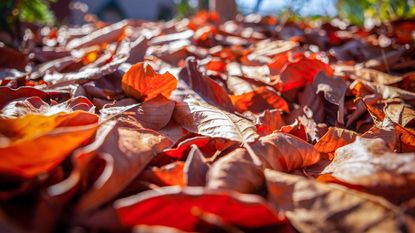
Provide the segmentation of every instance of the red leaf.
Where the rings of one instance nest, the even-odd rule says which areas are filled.
[[[305,85],[313,82],[314,78],[319,72],[324,71],[327,76],[333,76],[333,69],[328,64],[324,63],[317,59],[301,58],[300,60],[287,64],[283,69],[280,76],[281,78],[281,91],[288,91],[295,88],[299,87],[303,87]]]
[[[254,91],[239,95],[230,96],[231,99],[234,105],[236,110],[242,113],[246,111],[250,111],[254,113],[259,113],[265,110],[270,109],[277,109],[285,112],[289,112],[288,103],[280,96],[276,93],[270,90],[263,86]]]
[[[134,226],[140,224],[169,226],[186,231],[195,231],[199,220],[195,213],[196,210],[213,214],[220,217],[224,223],[244,227],[262,227],[284,223],[284,218],[278,215],[275,211],[268,207],[268,205],[263,199],[258,196],[234,193],[229,191],[225,192],[217,191],[208,191],[198,187],[181,189],[167,188],[159,189],[159,192],[150,191],[146,192],[120,200],[115,203],[116,210],[121,222],[125,226]]]

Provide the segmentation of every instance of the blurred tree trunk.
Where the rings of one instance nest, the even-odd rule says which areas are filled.
[[[230,20],[235,18],[237,11],[236,3],[235,0],[211,0],[210,3],[210,10],[212,10],[218,12],[222,20],[225,21]]]
[[[258,13],[259,10],[262,2],[264,1],[262,0],[257,0],[253,11],[254,13]]]
[[[209,0],[199,0],[198,2],[198,6],[199,10],[208,10],[209,8]]]

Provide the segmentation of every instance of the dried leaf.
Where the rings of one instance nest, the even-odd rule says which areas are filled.
[[[149,64],[143,63],[138,63],[130,67],[130,68],[124,75],[122,79],[122,88],[126,94],[135,98],[142,101],[151,99],[157,97],[158,95],[162,95],[168,99],[173,90],[176,89],[177,81],[175,77],[168,72],[161,74],[157,74]]]
[[[289,108],[287,102],[280,96],[276,93],[263,87],[260,87],[254,91],[246,93],[240,95],[236,95],[230,96],[231,100],[234,105],[236,110],[240,112],[250,111],[254,113],[259,113],[265,110],[271,109],[275,109],[286,112],[289,112]]]
[[[107,129],[101,134],[94,143],[77,152],[80,154],[95,154],[96,159],[101,159],[104,163],[104,168],[99,174],[90,190],[83,194],[76,206],[76,212],[83,213],[93,210],[113,198],[120,192],[139,174],[156,154],[171,145],[170,141],[156,132],[149,129],[145,129],[140,127],[133,121],[126,119],[119,119],[115,122],[110,122]]]
[[[11,102],[18,99],[23,98],[33,97],[35,96],[40,98],[43,99],[48,97],[48,94],[41,90],[31,87],[21,87],[17,89],[14,89],[7,87],[0,86],[0,109],[1,109]]]
[[[95,133],[97,126],[98,117],[94,114],[87,113],[82,111],[77,111],[69,113],[61,113],[49,116],[35,115],[29,114],[21,118],[9,119],[0,119],[0,133],[8,138],[7,142],[1,141],[0,148],[1,159],[0,172],[6,174],[14,175],[26,178],[31,178],[35,176],[49,171],[61,162],[75,149],[88,141]]]
[[[195,91],[203,100],[210,104],[214,106],[228,111],[232,111],[233,109],[232,103],[225,89],[221,86],[215,81],[204,75],[199,71],[198,66],[198,62],[194,58],[190,58],[186,60],[186,69],[182,71],[182,75],[179,77],[187,83],[189,87]]]
[[[224,223],[237,226],[250,228],[272,226],[285,223],[285,219],[272,210],[262,198],[254,195],[240,194],[235,192],[223,191],[209,191],[199,187],[191,187],[180,189],[170,187],[166,187],[153,191],[143,192],[134,196],[127,197],[116,201],[113,206],[113,209],[108,209],[91,217],[88,221],[89,225],[93,225],[97,227],[114,226],[119,226],[130,227],[141,224],[152,225],[158,225],[177,228],[186,231],[198,231],[198,224],[201,220],[197,217],[196,212],[203,212],[207,214],[213,214],[221,218]]]
[[[414,166],[415,168],[415,154],[398,154],[391,152],[385,141],[379,138],[369,139],[357,137],[355,142],[342,147],[336,150],[333,161],[322,171],[322,174],[329,174],[333,177],[341,181],[349,184],[363,186],[370,192],[387,197],[390,199],[401,200],[415,195],[415,190],[411,184],[415,184]]]
[[[283,212],[289,219],[296,229],[302,232],[373,232],[401,232],[405,227],[403,213],[396,207],[381,198],[350,190],[338,185],[321,183],[298,176],[292,175],[270,170],[266,170],[265,175],[269,192],[268,198],[273,204],[276,209]]]
[[[353,142],[359,134],[353,131],[351,131],[346,129],[334,127],[330,127],[324,136],[318,140],[318,142],[313,146],[321,153],[333,153],[339,148]]]
[[[282,114],[280,111],[276,110],[265,110],[262,114],[258,116],[257,121],[257,129],[258,133],[262,136],[267,135],[272,133],[273,131],[278,130],[285,125],[285,123],[281,115]]]
[[[205,186],[206,180],[206,174],[209,169],[209,165],[208,165],[206,160],[203,155],[203,154],[200,150],[196,145],[192,145],[187,158],[184,165],[184,176],[185,184],[188,186]]]
[[[180,161],[178,161],[173,163],[165,165],[160,168],[154,167],[151,171],[151,172],[155,179],[159,180],[164,186],[172,186],[177,185],[183,187],[187,184],[185,183],[184,168],[184,162]]]
[[[303,58],[299,60],[291,63],[290,63],[285,66],[281,72],[280,76],[281,80],[281,91],[288,91],[295,88],[305,86],[305,85],[313,82],[314,78],[319,72],[324,71],[327,76],[332,76],[333,72],[332,68],[328,65],[316,59]]]
[[[78,49],[79,48],[86,47],[97,44],[105,43],[109,43],[115,41],[120,38],[123,34],[128,24],[127,21],[121,21],[102,28],[91,33],[85,36],[80,38],[76,38],[72,40],[67,43],[66,48],[68,50]]]
[[[214,189],[228,189],[243,193],[251,193],[258,190],[264,183],[264,180],[262,168],[255,165],[252,159],[249,154],[245,149],[239,148],[226,155],[215,162],[209,170],[206,180],[207,180],[207,187]]]
[[[320,159],[320,154],[313,146],[302,140],[296,137],[289,134],[285,133],[276,132],[267,136],[262,137],[256,142],[252,146],[253,150],[259,155],[266,160],[268,165],[273,169],[281,171],[290,171],[317,163]]]
[[[135,119],[145,128],[149,128],[155,130],[159,130],[166,126],[170,122],[173,112],[175,106],[175,102],[170,100],[163,96],[161,95],[140,104],[136,104],[119,107],[110,107],[101,109],[101,117],[105,119],[118,115],[119,117],[126,116],[131,117]]]
[[[176,103],[176,107],[173,116],[176,121],[189,131],[203,135],[222,138],[244,143],[248,143],[254,141],[258,136],[254,124],[248,120],[231,113],[219,109],[207,104],[203,104],[196,101],[188,100],[186,101]]]
[[[415,110],[409,106],[401,103],[393,103],[389,104],[386,104],[384,111],[386,116],[392,120],[392,121],[405,127],[411,126],[415,126]]]

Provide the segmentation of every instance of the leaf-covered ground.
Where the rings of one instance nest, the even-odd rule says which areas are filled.
[[[370,31],[338,23],[329,24],[281,22],[271,17],[246,16],[222,24],[214,13],[201,12],[191,18],[166,22],[124,21],[112,24],[95,21],[80,27],[24,27],[23,41],[18,50],[5,46],[0,48],[0,232],[314,232],[410,232],[415,230],[415,64],[414,21],[400,21],[374,28]]]

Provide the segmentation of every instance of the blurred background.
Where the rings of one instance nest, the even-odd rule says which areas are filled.
[[[54,9],[59,10],[63,5],[68,4],[73,7],[80,3],[84,3],[88,7],[88,11],[97,15],[101,20],[113,22],[125,18],[132,18],[152,20],[165,19],[170,19],[177,16],[180,17],[187,16],[200,9],[207,9],[209,6],[209,0],[121,0],[84,0],[70,1],[61,0]],[[263,15],[273,15],[280,14],[292,7],[297,13],[303,16],[317,15],[332,16],[336,15],[336,0],[310,0],[308,1],[302,0],[238,0],[236,2],[239,12],[243,14],[257,13]],[[71,14],[71,20],[75,23],[83,19],[78,19],[76,14]]]
[[[1,29],[15,18],[23,22],[46,24],[84,24],[84,16],[88,13],[94,14],[101,20],[109,22],[115,22],[125,18],[152,20],[168,20],[174,18],[180,18],[189,16],[202,9],[209,9],[209,0],[0,0],[0,25]],[[321,19],[339,17],[350,23],[362,26],[368,22],[381,22],[402,19],[415,18],[415,0],[297,0],[235,0],[238,12],[246,15],[251,13],[281,17],[288,17],[292,19],[316,18]]]

